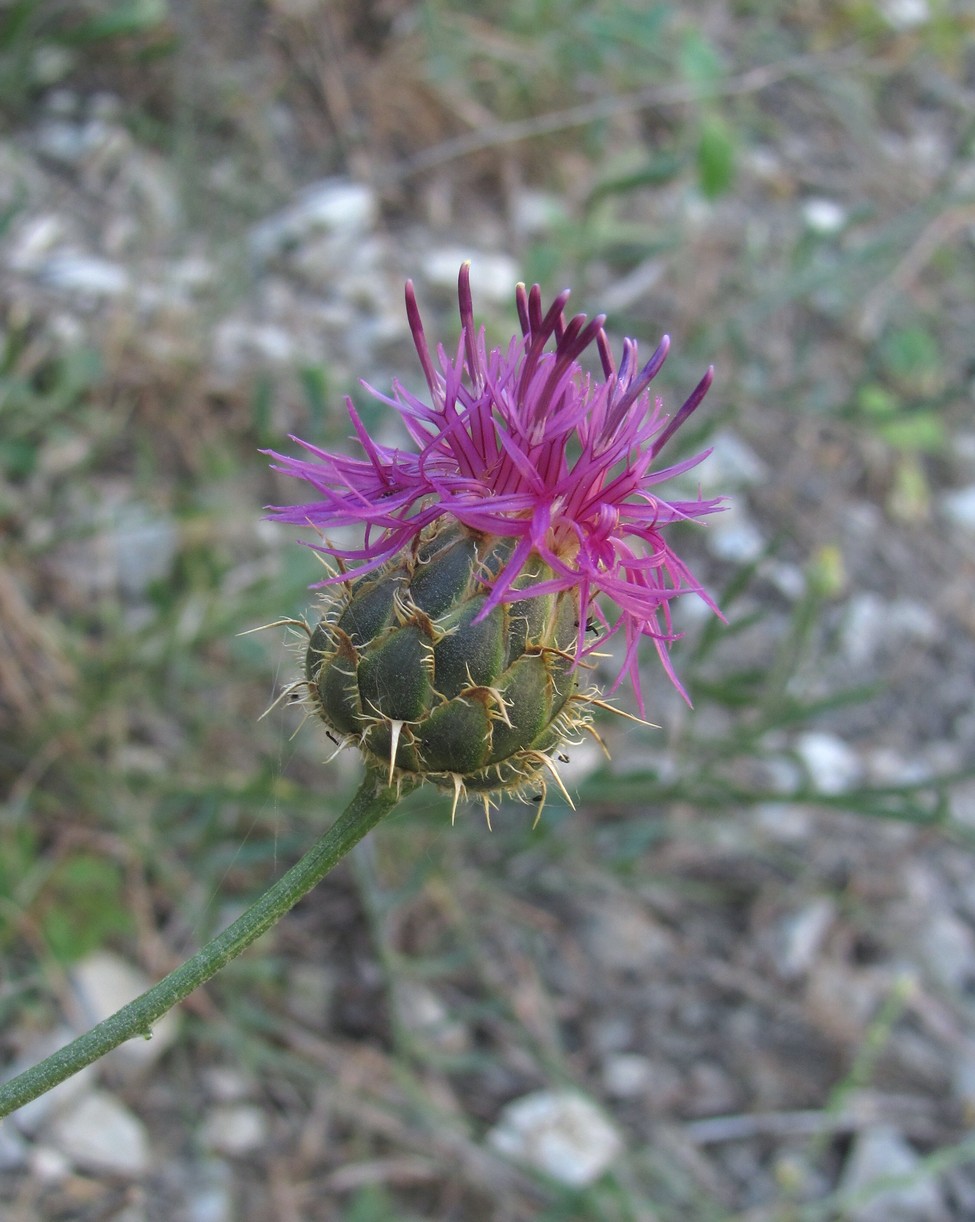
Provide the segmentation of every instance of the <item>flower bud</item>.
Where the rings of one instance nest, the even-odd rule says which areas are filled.
[[[489,590],[510,558],[515,541],[477,533],[455,523],[437,524],[422,535],[414,549],[375,572],[330,589],[325,614],[311,635],[304,665],[313,707],[325,723],[343,740],[357,743],[372,766],[389,770],[391,780],[405,774],[460,792],[520,791],[531,785],[543,788],[545,770],[555,773],[550,756],[586,720],[574,657],[579,621],[579,599],[574,590],[532,595],[486,608]],[[538,558],[521,568],[515,590],[552,580],[551,570]]]

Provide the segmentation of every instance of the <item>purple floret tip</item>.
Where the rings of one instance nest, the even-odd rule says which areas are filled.
[[[429,349],[411,280],[404,289],[408,324],[430,395],[420,399],[395,382],[390,395],[369,391],[397,412],[413,444],[402,449],[371,438],[350,400],[346,406],[361,458],[324,450],[302,441],[303,459],[272,453],[273,468],[312,485],[317,497],[312,503],[271,508],[274,519],[319,530],[324,540],[310,546],[339,560],[343,570],[319,584],[332,584],[378,568],[415,544],[420,534],[440,519],[453,519],[472,531],[516,540],[509,566],[491,582],[487,607],[541,593],[576,590],[581,604],[576,656],[583,663],[610,637],[622,633],[623,657],[613,688],[628,678],[643,712],[636,648],[644,636],[654,641],[667,675],[684,695],[667,653],[674,638],[669,607],[675,596],[692,591],[717,610],[664,537],[670,523],[703,518],[723,508],[721,498],[669,501],[658,495],[657,486],[703,461],[703,453],[661,469],[653,465],[660,452],[702,401],[714,377],[711,366],[679,410],[670,417],[649,388],[666,360],[671,339],[665,335],[648,362],[640,367],[635,340],[624,340],[620,361],[615,363],[601,315],[565,317],[568,290],[544,310],[539,286],[517,285],[515,296],[520,332],[505,348],[487,349],[483,329],[474,325],[469,263],[464,263],[457,279],[462,334],[453,349]],[[518,589],[518,574],[533,555],[541,558],[554,575],[540,586]],[[360,547],[329,543],[327,532],[357,526],[364,534]],[[580,357],[595,344],[602,378],[582,368]],[[586,639],[585,625],[590,619],[600,628],[596,643]]]

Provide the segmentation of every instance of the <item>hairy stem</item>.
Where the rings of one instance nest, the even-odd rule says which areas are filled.
[[[0,1086],[0,1118],[7,1115],[54,1087],[127,1040],[138,1037],[149,1038],[153,1024],[261,936],[319,882],[359,840],[394,808],[402,792],[386,784],[379,774],[370,769],[348,807],[317,843],[240,917],[192,957],[143,994],[63,1048]]]

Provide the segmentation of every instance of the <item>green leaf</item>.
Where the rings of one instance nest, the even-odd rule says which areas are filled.
[[[707,198],[712,199],[726,193],[730,188],[734,179],[736,158],[733,134],[723,119],[716,115],[706,117],[702,125],[697,152],[697,166],[700,189]]]
[[[105,12],[91,16],[73,31],[70,41],[82,43],[140,34],[163,24],[169,18],[167,0],[123,0]]]
[[[709,41],[699,32],[695,30],[688,33],[682,44],[679,55],[679,61],[682,74],[687,81],[709,92],[724,74],[724,70],[719,53]]]
[[[876,383],[871,383],[860,388],[856,397],[857,408],[873,420],[878,421],[888,420],[897,414],[899,403],[898,397],[885,387]]]
[[[942,365],[940,346],[936,338],[924,328],[915,326],[898,329],[885,336],[881,346],[881,358],[889,374],[896,379],[913,384],[924,381],[926,377],[938,372]]]
[[[306,366],[299,370],[299,377],[308,407],[310,428],[318,434],[324,431],[331,391],[326,370],[320,366]]]
[[[942,451],[947,443],[947,436],[943,422],[933,411],[919,411],[883,422],[878,429],[879,434],[888,445],[900,450],[931,453]]]
[[[51,875],[45,897],[46,909],[41,920],[41,925],[52,954],[62,963],[72,963],[103,944],[110,935],[128,932],[133,924],[123,901],[124,881],[121,868],[113,862],[92,855],[80,854],[61,863]]]

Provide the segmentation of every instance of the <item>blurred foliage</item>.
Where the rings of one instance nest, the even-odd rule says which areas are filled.
[[[45,943],[55,958],[63,964],[69,964],[107,943],[111,937],[131,934],[133,927],[126,905],[123,873],[115,863],[89,854],[76,854],[62,862],[52,873],[45,888],[43,909],[40,915],[40,927]]]
[[[167,0],[9,0],[0,6],[0,109],[20,113],[41,91],[65,82],[92,52],[121,56],[135,65],[149,58],[170,53],[174,47]]]
[[[51,354],[42,350],[25,333],[12,330],[7,334],[0,350],[0,465],[8,478],[16,483],[27,478],[35,471],[40,448],[69,438],[85,428],[90,393],[102,374],[102,362],[98,353],[88,348],[76,348],[61,354]]]

